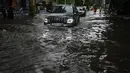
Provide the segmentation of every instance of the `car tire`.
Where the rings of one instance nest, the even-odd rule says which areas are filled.
[[[76,26],[77,24],[77,20],[76,22],[72,24],[72,26]]]
[[[80,16],[78,19],[78,23],[80,23]]]
[[[79,18],[78,18],[75,23],[74,26],[78,25],[79,21]]]

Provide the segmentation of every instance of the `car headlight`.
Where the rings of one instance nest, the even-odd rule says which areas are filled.
[[[48,23],[49,20],[46,18],[44,20],[45,23]]]
[[[85,12],[84,10],[83,13]]]
[[[73,19],[69,19],[68,18],[67,23],[73,23],[74,20]]]

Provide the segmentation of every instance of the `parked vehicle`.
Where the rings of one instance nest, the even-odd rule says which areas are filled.
[[[51,12],[52,13],[50,13],[45,17],[44,22],[45,25],[50,24],[50,25],[59,26],[73,26],[78,24],[80,20],[80,17],[77,9],[76,6],[72,5],[58,5],[54,6]]]
[[[79,15],[85,17],[86,15],[86,7],[84,6],[77,6],[78,12],[81,14]]]

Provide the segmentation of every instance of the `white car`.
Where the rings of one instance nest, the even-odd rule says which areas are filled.
[[[78,11],[80,14],[80,16],[84,16],[85,18],[86,14],[86,6],[77,6]]]

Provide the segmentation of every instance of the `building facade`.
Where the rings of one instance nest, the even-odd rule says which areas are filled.
[[[18,9],[23,8],[23,10],[25,10],[29,9],[29,0],[0,0],[0,8],[5,7],[3,8],[7,8],[11,6],[15,9]],[[33,3],[37,3],[43,0],[31,0],[36,2]]]

